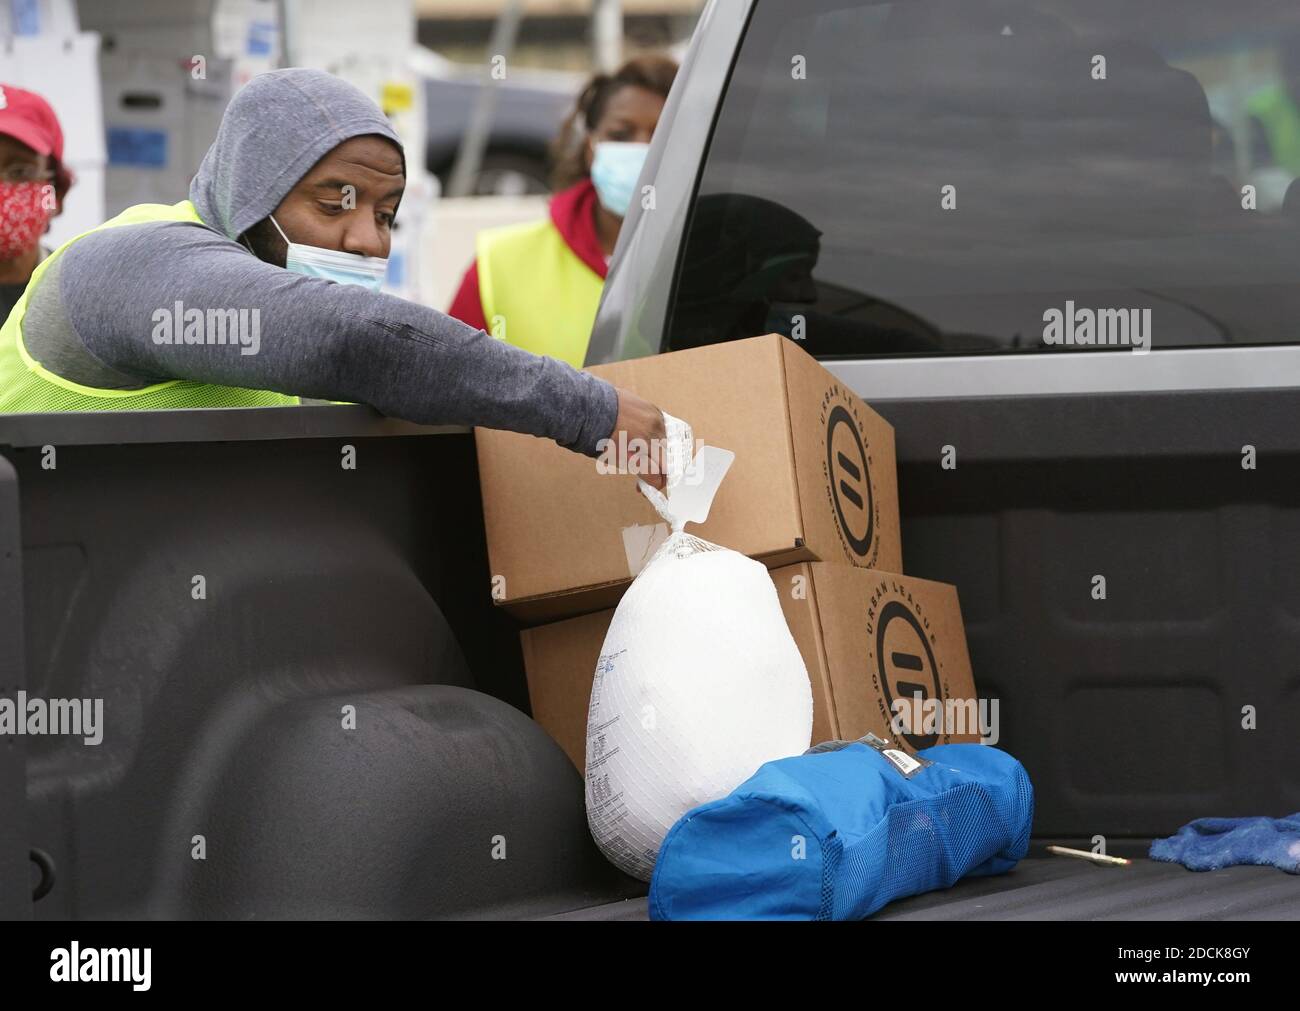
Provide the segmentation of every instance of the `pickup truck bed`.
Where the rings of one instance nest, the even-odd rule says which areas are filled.
[[[0,606],[8,649],[0,653],[0,690],[61,698],[106,697],[103,747],[64,738],[11,738],[0,760],[0,918],[645,918],[645,886],[619,875],[598,854],[585,825],[581,776],[531,719],[515,622],[492,605],[472,438],[465,432],[389,422],[358,406],[0,418]],[[906,563],[910,572],[958,585],[980,694],[1001,699],[1002,747],[1023,761],[1036,787],[1035,841],[1105,838],[1109,852],[1139,857],[1147,840],[1201,816],[1280,815],[1296,809],[1293,663],[1300,584],[1295,578],[1297,517],[1295,391],[881,402],[897,431]],[[1038,846],[1014,873],[891,904],[879,919],[1300,918],[1300,878],[1266,867],[1201,874],[1144,860],[1116,869],[1046,855]],[[54,888],[35,903],[23,886],[30,848],[45,851],[56,869]],[[1091,572],[1106,571],[1124,606],[1094,611],[1086,590]],[[935,450],[956,430],[967,447],[955,476],[935,466]],[[1235,458],[1250,440],[1270,466],[1243,478]],[[202,863],[190,858],[193,835],[202,831],[224,859]],[[342,705],[357,707],[357,737],[338,729]],[[1239,729],[1242,704],[1259,707],[1259,730]],[[208,600],[191,598],[192,574],[207,575]],[[491,839],[508,839],[510,860],[493,861]],[[339,467],[344,446],[356,447],[356,470]],[[57,468],[42,467],[46,445],[57,447]],[[315,840],[306,861],[293,840]]]

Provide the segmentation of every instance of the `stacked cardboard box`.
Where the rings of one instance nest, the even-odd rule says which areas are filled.
[[[809,672],[814,704],[813,742],[860,737],[868,732],[896,740],[889,724],[896,699],[974,703],[975,692],[955,588],[902,575],[893,428],[793,342],[777,334],[597,367],[590,370],[690,423],[699,441],[735,451],[736,458],[715,499],[707,522],[688,528],[697,535],[767,564],[786,618]],[[494,594],[498,603],[532,626],[521,633],[533,716],[559,743],[581,771],[584,765],[587,705],[597,660],[616,602],[667,531],[630,477],[602,474],[594,461],[530,436],[477,429],[476,437]],[[913,750],[937,743],[976,740],[973,734],[952,734],[921,720],[921,706],[904,712],[902,743]]]

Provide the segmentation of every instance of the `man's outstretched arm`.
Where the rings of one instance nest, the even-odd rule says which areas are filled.
[[[550,358],[535,356],[430,308],[390,296],[301,276],[261,261],[239,245],[198,224],[168,222],[116,228],[87,235],[63,253],[57,276],[61,314],[89,354],[106,368],[143,382],[176,379],[368,404],[391,416],[422,423],[455,423],[505,429],[551,438],[567,448],[594,456],[598,441],[611,435],[619,415],[619,394],[609,383]],[[258,330],[255,353],[249,344],[178,343],[184,320],[175,320],[172,344],[155,340],[159,311],[174,313],[192,309],[203,311],[257,310]],[[627,403],[624,412],[641,424],[644,412]]]

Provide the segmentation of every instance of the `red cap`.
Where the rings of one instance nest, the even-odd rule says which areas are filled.
[[[35,93],[0,82],[0,133],[12,137],[41,154],[52,157],[60,190],[65,190],[71,183],[71,175],[63,166],[63,134],[56,115],[46,100]]]

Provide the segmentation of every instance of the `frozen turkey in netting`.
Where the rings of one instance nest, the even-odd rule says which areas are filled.
[[[764,565],[683,531],[685,521],[702,522],[732,454],[703,446],[698,455],[668,454],[668,495],[641,486],[673,530],[623,595],[607,633],[595,673],[589,709],[586,748],[586,806],[590,831],[604,855],[627,874],[649,881],[660,845],[671,826],[691,808],[726,795],[768,761],[802,753],[810,744],[812,717],[811,691],[806,667],[786,623],[772,582]],[[667,416],[670,444],[691,446],[690,428]]]

